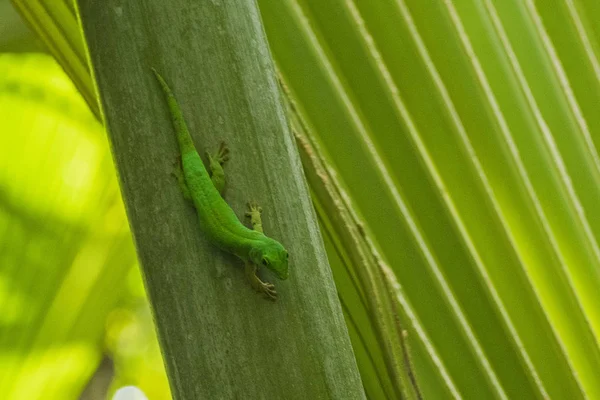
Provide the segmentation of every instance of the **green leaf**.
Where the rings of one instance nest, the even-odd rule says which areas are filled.
[[[457,2],[438,0],[287,0],[259,2],[271,50],[301,119],[312,140],[303,158],[339,292],[347,319],[365,388],[370,398],[395,398],[410,382],[411,364],[404,365],[404,377],[398,375],[397,358],[409,354],[424,398],[600,398],[600,383],[596,378],[600,365],[598,302],[600,294],[600,210],[600,159],[598,155],[600,87],[600,9],[595,0],[468,0]],[[370,306],[374,294],[365,288],[381,287],[383,281],[390,292],[385,313]],[[392,355],[385,348],[401,331],[407,331],[406,348]],[[310,165],[310,150],[318,152],[322,169]],[[318,187],[333,176],[333,192]],[[371,268],[374,260],[385,279],[381,281]],[[389,323],[390,315],[400,316],[400,328]],[[371,263],[359,260],[351,254],[369,255]],[[78,32],[71,30],[65,34],[77,42]],[[345,213],[351,216],[349,225],[338,218]],[[351,233],[363,229],[363,239]]]
[[[422,343],[413,345],[413,354],[439,357],[449,375],[444,382],[455,394],[470,398],[506,397],[510,398],[595,396],[598,389],[593,373],[598,367],[598,349],[592,308],[583,301],[598,294],[598,257],[593,214],[598,198],[594,147],[584,146],[586,131],[576,124],[567,124],[567,115],[576,120],[577,108],[567,109],[568,91],[558,85],[560,69],[543,43],[543,32],[533,3],[507,2],[459,2],[408,2],[294,1],[261,3],[265,24],[278,65],[306,121],[318,136],[325,155],[336,168],[384,259],[391,265],[408,299],[404,310],[414,310],[420,324],[404,322],[405,329]],[[502,40],[502,22],[494,21],[499,7],[513,18],[505,17],[517,46],[536,43],[514,58]],[[554,102],[544,111],[527,99],[530,87],[538,88],[538,101]],[[518,64],[523,64],[539,74],[519,81]],[[432,376],[415,356],[417,375],[421,381]],[[566,114],[563,123],[557,120],[560,109]],[[422,384],[427,399],[431,385]],[[550,77],[538,77],[542,67]]]

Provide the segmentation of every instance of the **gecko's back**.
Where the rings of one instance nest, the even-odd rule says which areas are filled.
[[[166,97],[175,130],[182,159],[182,165],[185,181],[197,212],[201,228],[207,235],[211,241],[224,250],[234,254],[247,261],[249,252],[253,245],[265,239],[264,234],[246,228],[239,220],[231,208],[224,200],[214,185],[194,145],[179,105],[168,84],[156,70],[152,69]]]
[[[227,158],[227,148],[222,145],[216,160],[209,156],[211,170],[213,174],[212,179],[195,148],[179,105],[168,85],[158,72],[153,67],[152,69],[166,97],[181,154],[183,174],[180,180],[196,209],[201,229],[214,244],[224,250],[237,256],[245,261],[245,273],[254,289],[273,300],[278,297],[273,284],[261,280],[256,274],[257,265],[261,265],[270,269],[281,279],[288,279],[288,253],[281,243],[263,234],[259,207],[255,204],[249,204],[251,221],[254,230],[247,229],[220,195],[224,184],[224,175],[221,165]]]
[[[215,187],[198,153],[195,150],[182,155],[182,162],[185,179],[197,212],[201,228],[216,245],[224,250],[234,254],[247,261],[249,252],[254,242],[264,240],[264,234],[249,229],[242,224],[231,208],[225,201]]]

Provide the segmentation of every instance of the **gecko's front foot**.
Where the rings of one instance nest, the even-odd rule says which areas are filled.
[[[252,226],[255,231],[263,232],[261,216],[262,208],[255,203],[257,202],[251,201],[247,203],[249,210],[245,214],[250,220]]]
[[[247,204],[249,211],[245,213],[246,216],[250,218],[256,217],[260,218],[260,216],[262,212],[262,208],[254,201],[251,201],[247,203]]]
[[[265,282],[261,282],[261,287],[258,291],[263,293],[267,298],[273,301],[277,301],[277,293],[273,284]]]

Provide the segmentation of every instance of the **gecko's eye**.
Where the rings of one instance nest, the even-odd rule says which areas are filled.
[[[262,261],[262,265],[264,266],[268,266],[269,263],[267,259],[265,258],[263,258]]]
[[[286,253],[286,259],[289,259],[289,253]]]

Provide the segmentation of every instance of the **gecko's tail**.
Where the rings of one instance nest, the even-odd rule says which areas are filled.
[[[182,114],[181,109],[172,91],[162,76],[157,71],[153,66],[151,69],[159,83],[167,101],[170,111],[172,122],[175,129],[181,154],[195,151],[192,139]]]

